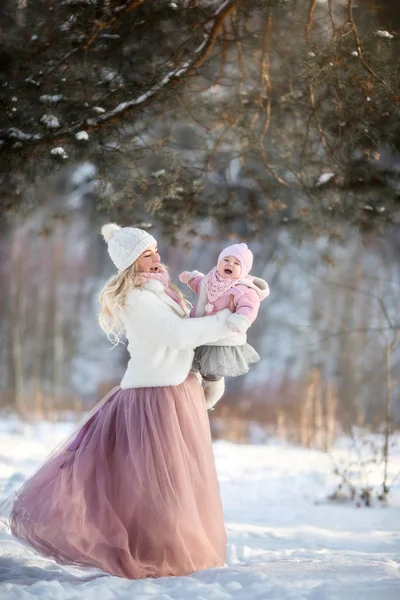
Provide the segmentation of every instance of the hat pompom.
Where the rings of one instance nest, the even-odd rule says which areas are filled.
[[[117,224],[113,223],[108,223],[101,227],[101,233],[103,236],[106,242],[109,242],[114,235],[120,228]]]

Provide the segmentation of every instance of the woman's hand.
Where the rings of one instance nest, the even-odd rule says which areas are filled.
[[[236,311],[236,308],[234,300],[234,295],[232,294],[230,294],[229,301],[229,310],[233,313],[237,312]]]

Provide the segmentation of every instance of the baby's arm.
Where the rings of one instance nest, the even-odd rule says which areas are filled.
[[[236,309],[235,313],[228,317],[228,324],[232,331],[235,331],[244,334],[256,318],[258,314],[260,305],[260,298],[258,294],[255,290],[250,289],[238,297],[235,303]]]
[[[188,271],[184,271],[179,275],[179,279],[182,283],[186,283],[191,290],[198,295],[201,282],[205,275],[198,271],[194,271],[190,272]]]

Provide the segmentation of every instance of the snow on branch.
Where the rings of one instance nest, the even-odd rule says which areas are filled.
[[[56,95],[44,95],[40,96],[40,100],[42,103],[49,104],[56,104],[63,100],[64,99],[63,95],[59,94],[54,94]]]
[[[78,132],[75,135],[76,140],[81,141],[87,141],[89,140],[89,136],[87,132],[83,130]]]
[[[0,135],[4,135],[8,138],[18,139],[20,141],[38,141],[42,139],[42,136],[38,134],[30,134],[26,133],[15,127],[13,127],[0,131]]]
[[[60,123],[57,117],[53,115],[49,114],[44,114],[41,118],[40,120],[47,128],[52,129],[56,129],[60,127]]]
[[[334,177],[334,173],[330,172],[328,172],[320,175],[315,185],[317,186],[315,187],[320,187],[327,183]]]
[[[387,31],[381,30],[377,30],[379,31],[376,31],[375,35],[379,37],[388,39],[390,40],[394,38],[394,35],[391,34]]]
[[[205,60],[214,44],[216,39],[225,19],[234,9],[238,0],[226,0],[217,10],[214,14],[214,24],[209,33],[194,52],[194,58],[190,61],[186,61],[182,66],[171,71],[162,78],[160,82],[155,85],[146,92],[137,98],[120,103],[118,106],[95,119],[88,119],[87,124],[91,127],[104,123],[117,117],[137,106],[142,105],[147,101],[156,95],[172,81],[176,81],[200,66]]]
[[[63,159],[67,159],[68,157],[68,155],[64,148],[60,147],[56,147],[51,149],[50,154],[55,157],[59,157]]]

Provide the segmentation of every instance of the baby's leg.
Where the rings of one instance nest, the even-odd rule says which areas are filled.
[[[214,406],[223,395],[225,390],[225,381],[223,377],[219,377],[214,375],[207,375],[201,374],[204,382],[204,392],[206,403],[207,409],[212,409]]]

